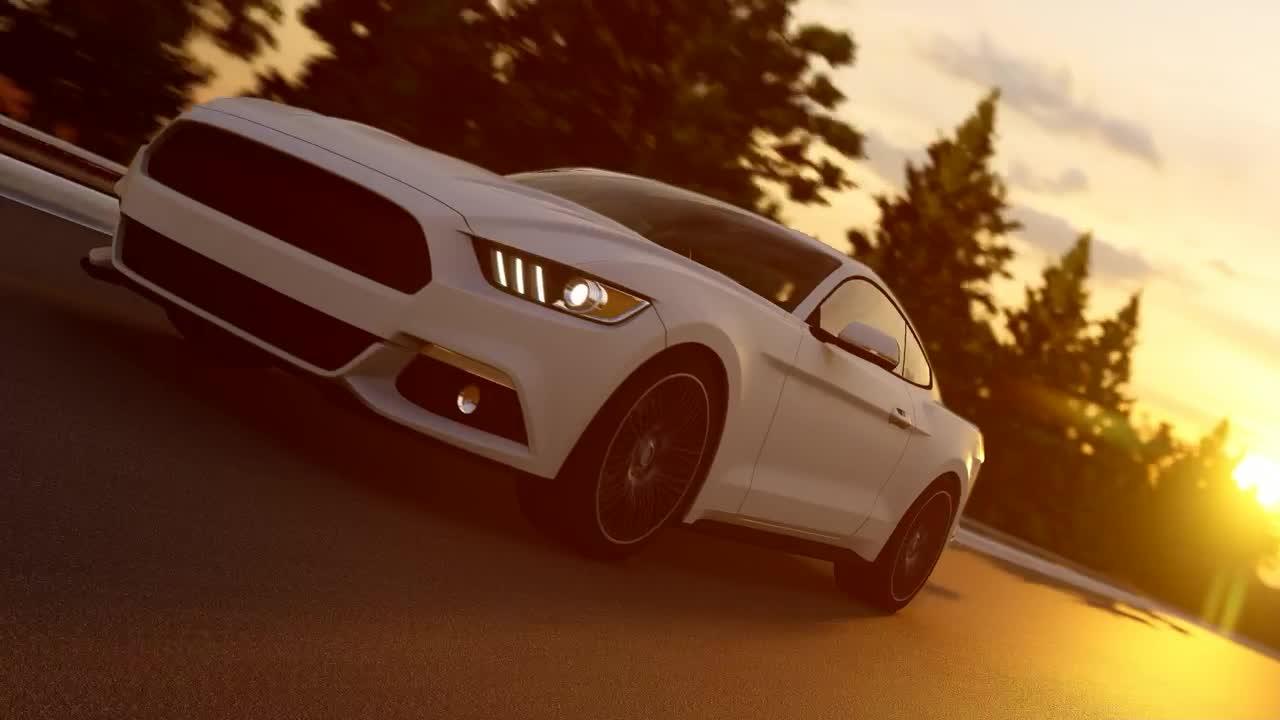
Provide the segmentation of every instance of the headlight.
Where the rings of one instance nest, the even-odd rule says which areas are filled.
[[[649,306],[649,301],[639,295],[562,264],[480,238],[474,238],[474,245],[482,272],[491,285],[508,293],[559,311],[604,323],[619,323]]]

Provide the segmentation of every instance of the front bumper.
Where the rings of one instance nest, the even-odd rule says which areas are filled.
[[[180,285],[158,283],[125,260],[126,233],[117,232],[111,255],[111,266],[149,297],[184,308],[294,366],[346,385],[370,410],[447,443],[538,476],[553,477],[594,414],[625,377],[665,346],[665,329],[655,311],[647,310],[617,326],[600,325],[542,307],[492,288],[483,277],[464,222],[456,213],[425,195],[351,161],[256,124],[227,116],[204,118],[296,154],[386,196],[414,214],[427,235],[434,279],[412,295],[396,291],[307,253],[177,193],[145,175],[141,157],[119,185],[122,215],[232,272],[370,335],[374,342],[338,367],[321,367],[191,301]],[[433,412],[407,398],[396,381],[429,343],[501,371],[518,398],[527,440],[523,443],[470,425],[461,414],[453,415],[436,405]],[[503,240],[518,245],[518,237]]]

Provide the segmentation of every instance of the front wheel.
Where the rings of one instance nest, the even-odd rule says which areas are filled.
[[[935,486],[927,490],[907,512],[875,562],[868,562],[851,555],[835,562],[835,574],[837,585],[852,597],[891,614],[907,606],[926,584],[947,543],[957,502],[951,491],[945,488]]]
[[[721,423],[720,390],[712,368],[697,362],[678,365],[661,359],[628,379],[602,408],[578,442],[557,479],[546,483],[543,497],[530,497],[528,488],[522,488],[521,505],[533,521],[544,529],[553,524],[571,543],[590,556],[611,560],[631,554],[655,536],[700,485],[718,444]]]

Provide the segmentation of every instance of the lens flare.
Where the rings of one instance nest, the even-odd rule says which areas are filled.
[[[1254,490],[1257,500],[1267,509],[1280,511],[1280,464],[1270,458],[1255,454],[1250,454],[1240,461],[1233,473],[1233,477],[1242,490]]]

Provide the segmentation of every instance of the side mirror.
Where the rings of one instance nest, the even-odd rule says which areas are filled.
[[[878,329],[860,322],[851,322],[840,332],[838,339],[841,344],[860,356],[889,370],[896,368],[901,359],[901,348],[898,340]]]

